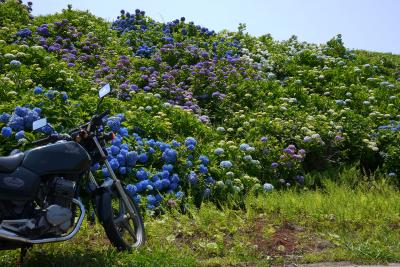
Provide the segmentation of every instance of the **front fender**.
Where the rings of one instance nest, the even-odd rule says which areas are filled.
[[[96,191],[95,203],[97,216],[100,222],[102,223],[110,219],[112,215],[111,198],[111,186],[112,188],[114,182],[110,179],[104,182]]]

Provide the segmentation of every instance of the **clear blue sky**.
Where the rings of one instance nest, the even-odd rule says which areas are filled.
[[[199,1],[181,0],[48,0],[33,0],[33,15],[59,12],[70,3],[74,9],[88,10],[94,14],[111,21],[117,17],[121,9],[132,12],[137,8],[145,10],[147,15],[158,21],[165,22],[184,16],[188,20],[217,31],[224,29],[236,30],[239,23],[246,23],[248,33],[258,36],[269,32],[275,39],[282,40],[288,39],[293,34],[298,36],[299,40],[316,43],[324,43],[336,34],[341,33],[346,46],[350,48],[355,48],[400,54],[400,0],[259,0],[203,0]]]

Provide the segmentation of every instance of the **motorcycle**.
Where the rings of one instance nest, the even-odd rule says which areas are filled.
[[[99,99],[95,114],[90,121],[74,129],[68,134],[52,134],[45,138],[34,142],[35,148],[22,152],[16,152],[4,157],[0,157],[0,250],[16,249],[21,248],[21,258],[29,247],[39,244],[66,241],[75,236],[81,227],[86,211],[81,197],[87,190],[89,201],[94,209],[99,221],[102,225],[109,240],[119,250],[129,250],[143,245],[145,241],[145,233],[143,221],[139,208],[129,195],[111,167],[107,159],[106,142],[110,142],[114,137],[114,133],[105,133],[103,120],[109,113],[109,109],[99,114],[99,109],[104,98],[112,90],[107,83],[99,92]],[[99,184],[91,170],[91,166],[97,163],[101,164],[107,168],[110,178]],[[33,131],[41,131],[45,126],[50,127],[45,118],[33,122]]]

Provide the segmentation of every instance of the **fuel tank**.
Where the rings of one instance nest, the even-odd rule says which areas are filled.
[[[33,149],[25,152],[25,157],[22,163],[22,167],[30,170],[40,176],[54,174],[79,174],[90,168],[91,164],[91,159],[89,155],[83,147],[77,143],[72,141],[67,142],[59,142],[57,143],[39,147]]]

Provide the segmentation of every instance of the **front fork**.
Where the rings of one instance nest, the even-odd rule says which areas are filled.
[[[125,191],[122,185],[120,180],[118,179],[111,166],[107,159],[107,158],[96,136],[93,139],[95,144],[99,151],[101,156],[104,160],[104,163],[109,173],[118,193],[119,193],[126,207],[131,218],[135,218],[136,215],[133,208],[132,209],[131,203],[128,196]],[[98,186],[92,173],[93,172],[89,172],[89,178],[94,185]]]

